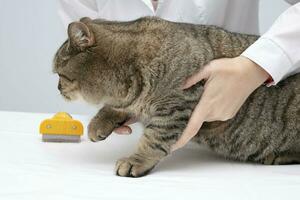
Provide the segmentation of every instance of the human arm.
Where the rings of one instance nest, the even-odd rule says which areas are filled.
[[[184,90],[202,80],[206,80],[204,91],[198,104],[195,108],[185,129],[181,137],[172,148],[172,151],[176,150],[182,147],[193,137],[197,134],[204,122],[221,121],[225,121],[234,117],[250,94],[267,80],[269,76],[269,74],[256,64],[247,58],[241,56],[234,58],[224,58],[212,61],[200,71],[189,78],[188,78],[183,87]]]
[[[221,59],[212,62],[201,71],[188,79],[184,87],[187,88],[202,80],[206,80],[205,89],[200,101],[196,107],[191,117],[187,126],[180,139],[172,148],[172,151],[182,147],[195,135],[196,135],[205,121],[224,121],[234,117],[242,105],[251,93],[271,76],[274,80],[273,84],[277,83],[285,77],[292,74],[300,71],[300,27],[298,22],[300,19],[300,4],[296,4],[281,15],[269,31],[265,34],[239,57],[230,59]]]
[[[300,27],[299,23],[300,17],[300,2],[290,8],[286,11],[280,16],[269,30],[242,54],[244,56],[256,63],[269,73],[274,80],[273,84],[277,84],[281,80],[285,78],[290,75],[300,72]]]
[[[286,2],[292,5],[300,2],[300,0],[285,0]]]

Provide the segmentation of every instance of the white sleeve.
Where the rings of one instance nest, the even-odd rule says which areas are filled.
[[[242,54],[244,56],[250,59],[259,65],[269,73],[274,80],[273,84],[277,84],[281,80],[290,75],[300,72],[300,6],[300,2],[288,9],[279,17],[268,31]]]
[[[285,0],[287,3],[292,4],[292,5],[300,2],[300,0]]]
[[[98,15],[97,2],[96,0],[59,0],[60,5],[58,13],[65,27],[67,27],[70,22],[78,20],[83,17],[97,18]]]

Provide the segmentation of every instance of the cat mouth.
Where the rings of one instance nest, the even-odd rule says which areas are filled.
[[[61,93],[61,94],[65,100],[70,101],[72,101],[72,98],[69,96],[63,93]]]
[[[66,101],[74,101],[80,99],[81,96],[80,95],[77,91],[71,91],[69,92],[61,92],[61,94]]]

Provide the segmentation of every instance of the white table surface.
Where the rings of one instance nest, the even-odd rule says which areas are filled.
[[[135,132],[130,136],[119,136],[114,134],[103,142],[93,143],[88,140],[86,134],[82,137],[82,142],[77,144],[63,143],[43,143],[38,132],[39,124],[43,119],[50,118],[54,114],[21,113],[12,112],[0,112],[0,196],[1,200],[17,200],[30,199],[55,200],[53,199],[76,200],[81,199],[85,200],[94,199],[108,200],[112,199],[125,200],[164,199],[168,200],[179,199],[201,199],[205,200],[214,199],[242,200],[247,199],[300,199],[300,165],[286,166],[265,166],[227,161],[204,148],[187,148],[179,150],[159,164],[150,175],[142,178],[125,178],[115,176],[113,168],[116,160],[121,157],[129,155],[134,149],[142,130],[140,125],[133,126]],[[73,117],[82,121],[86,127],[90,117],[73,115]]]

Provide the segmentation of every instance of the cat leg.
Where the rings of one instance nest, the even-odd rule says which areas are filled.
[[[88,136],[90,140],[94,142],[103,140],[107,138],[113,131],[115,128],[119,127],[131,117],[126,113],[117,111],[107,106],[104,106],[96,115],[91,121],[88,126]]]
[[[278,155],[270,154],[270,155],[265,158],[264,157],[263,164],[270,165],[283,165],[296,164],[300,164],[300,153],[284,153],[286,154]]]
[[[283,165],[296,164],[300,164],[300,153],[292,153],[294,154],[289,154],[279,155],[279,156],[275,158],[274,162],[271,164],[276,165]]]
[[[170,149],[171,145],[175,143],[179,137],[179,133],[183,130],[179,130],[177,134],[171,131],[168,131],[167,127],[160,126],[148,125],[145,129],[144,134],[140,140],[138,146],[136,153],[126,158],[123,158],[117,161],[116,166],[116,174],[120,176],[131,177],[140,177],[145,175],[151,171],[159,161],[170,153]]]

